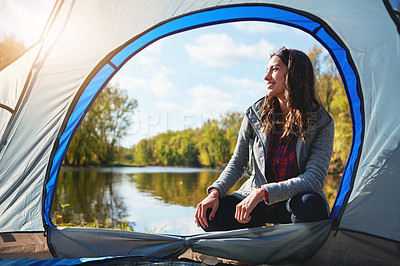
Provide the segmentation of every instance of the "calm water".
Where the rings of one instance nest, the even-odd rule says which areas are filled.
[[[203,232],[194,222],[195,207],[206,195],[206,189],[219,175],[220,171],[191,168],[165,167],[115,167],[111,168],[63,168],[59,177],[51,215],[55,224],[70,223],[77,225],[84,222],[89,225],[96,221],[103,226],[107,224],[119,228],[123,225],[128,225],[138,232],[148,232],[178,234],[194,234]],[[324,191],[331,205],[335,198],[340,177],[329,175],[325,184]],[[242,179],[231,191],[237,190],[245,179]]]
[[[135,231],[180,234],[191,234],[203,232],[196,225],[194,221],[195,205],[206,196],[206,188],[219,176],[219,171],[190,168],[160,167],[114,167],[112,168],[63,168],[58,182],[52,210],[52,216],[54,224],[65,223],[79,224],[83,222],[90,224],[96,221],[100,224],[111,224],[115,227],[119,227],[121,223],[131,226]]]

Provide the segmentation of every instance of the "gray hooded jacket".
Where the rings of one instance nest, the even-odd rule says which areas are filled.
[[[262,98],[247,110],[241,125],[235,150],[228,164],[217,180],[208,188],[217,188],[220,193],[220,197],[223,197],[236,183],[242,176],[246,170],[251,173],[249,179],[243,184],[239,190],[232,193],[237,197],[242,199],[249,195],[252,190],[263,186],[267,189],[270,204],[286,200],[300,193],[309,192],[313,192],[320,193],[326,201],[326,197],[322,191],[330,163],[333,150],[334,132],[334,122],[332,117],[322,107],[315,113],[313,118],[316,123],[311,128],[307,139],[304,143],[300,137],[298,137],[296,148],[296,154],[300,175],[281,182],[268,183],[266,177],[266,165],[269,142],[269,134],[265,134],[262,129],[262,124],[260,120],[263,99]]]

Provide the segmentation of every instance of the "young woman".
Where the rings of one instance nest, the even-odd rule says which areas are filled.
[[[298,50],[284,48],[271,56],[265,78],[267,85],[266,95],[247,110],[241,126],[235,151],[228,164],[220,176],[208,189],[208,196],[198,204],[195,215],[196,223],[206,231],[219,231],[262,226],[266,223],[282,223],[315,221],[327,219],[329,214],[329,206],[322,190],[332,155],[334,135],[334,120],[323,108],[316,99],[314,70],[311,62],[306,54]],[[225,195],[243,175],[245,169],[251,175],[239,190],[230,195]]]

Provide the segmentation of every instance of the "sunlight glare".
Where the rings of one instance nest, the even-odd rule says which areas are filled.
[[[17,40],[20,40],[24,42],[25,46],[29,47],[35,43],[39,38],[45,25],[54,4],[54,1],[44,0],[37,0],[33,1],[27,0],[0,0],[0,42],[7,36],[15,36]]]

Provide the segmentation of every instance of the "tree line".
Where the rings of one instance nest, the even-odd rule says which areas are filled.
[[[107,85],[87,114],[72,140],[64,160],[65,164],[74,166],[94,164],[105,165],[111,165],[117,163],[132,165],[189,166],[214,168],[222,166],[228,162],[234,150],[243,114],[235,113],[226,113],[219,118],[206,121],[200,128],[183,130],[174,132],[168,131],[151,138],[141,140],[138,144],[129,149],[119,147],[119,141],[127,134],[127,130],[132,122],[131,118],[137,107],[137,101],[129,98],[126,92],[117,86]],[[346,94],[340,77],[335,66],[329,56],[323,54],[321,49],[314,46],[309,55],[315,68],[317,93],[323,106],[335,118],[335,136],[334,149],[330,171],[342,172],[349,154],[352,138],[352,125],[349,107]],[[26,50],[24,44],[11,36],[0,42],[0,69],[14,60]]]
[[[241,113],[226,113],[218,119],[209,119],[199,128],[173,132],[169,131],[158,135],[152,138],[141,140],[138,144],[133,147],[133,162],[139,165],[183,166],[208,167],[214,168],[222,165],[228,162],[235,147],[238,133],[243,116]]]
[[[120,140],[127,134],[127,131],[132,122],[131,118],[137,106],[137,101],[129,98],[126,91],[120,89],[119,85],[113,86],[108,84],[99,95],[76,132],[71,142],[64,159],[64,164],[78,166],[92,164],[109,165],[116,161],[121,150],[118,145]]]

